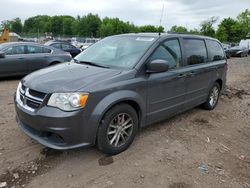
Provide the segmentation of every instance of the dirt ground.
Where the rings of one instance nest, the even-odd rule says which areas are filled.
[[[62,152],[46,148],[32,140],[19,130],[15,121],[15,115],[13,101],[13,95],[18,83],[19,79],[0,80],[0,187],[47,187],[59,188],[68,187],[72,188],[93,187],[144,187],[185,188],[210,188],[215,187],[230,188],[250,188],[250,58],[233,58],[228,61],[229,65],[227,88],[216,109],[212,111],[206,111],[198,107],[160,123],[151,126],[140,131],[131,147],[126,151],[118,155],[108,157],[98,151],[95,147],[86,149],[79,149]]]

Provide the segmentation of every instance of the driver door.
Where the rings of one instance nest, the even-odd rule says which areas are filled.
[[[182,56],[179,39],[171,39],[167,40],[158,47],[151,56],[150,61],[158,59],[165,60],[169,63],[169,70],[165,72],[155,73],[150,73],[148,80],[147,95],[148,93],[147,102],[147,123],[151,123],[165,119],[170,116],[178,112],[182,111],[185,100],[186,91],[185,76],[185,71],[182,67]]]

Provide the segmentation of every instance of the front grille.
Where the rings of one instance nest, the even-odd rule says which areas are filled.
[[[33,97],[37,97],[43,99],[44,99],[46,94],[41,92],[30,89],[29,90],[30,95],[35,96]]]
[[[31,89],[28,88],[23,85],[21,85],[18,90],[17,97],[17,102],[22,106],[28,110],[33,111],[37,110],[40,107],[44,100],[46,96],[46,93],[44,93]]]

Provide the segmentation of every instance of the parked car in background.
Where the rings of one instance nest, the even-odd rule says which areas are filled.
[[[70,61],[72,58],[70,54],[68,53],[52,47],[30,42],[13,42],[9,43],[5,43],[0,45],[0,77],[6,77],[11,76],[24,75],[39,69],[52,65],[64,62]]]
[[[217,105],[221,92],[224,88],[226,81],[227,63],[223,49],[219,41],[212,38],[193,35],[165,34],[157,34],[145,33],[143,34],[127,34],[108,37],[94,44],[85,50],[69,63],[63,64],[37,71],[23,78],[18,86],[15,99],[15,107],[17,114],[17,121],[20,129],[28,135],[42,144],[55,149],[71,149],[85,146],[96,145],[103,152],[109,154],[117,154],[128,148],[136,135],[138,129],[162,120],[197,106],[201,105],[208,110],[213,110]]]
[[[80,53],[81,53],[81,50],[68,42],[62,41],[49,41],[45,43],[45,45],[54,47],[55,48],[60,49],[62,50],[70,53],[72,57],[74,57]]]
[[[242,47],[247,48],[249,56],[250,54],[250,39],[244,39],[246,40],[241,40],[239,46]]]
[[[82,44],[81,49],[82,51],[86,49],[93,44],[99,41],[101,39],[95,38],[86,38],[84,43]]]
[[[223,48],[225,52],[227,58],[229,59],[231,56],[230,51],[231,45],[223,43],[222,44]]]
[[[82,47],[85,41],[85,38],[81,37],[72,37],[70,43],[78,48],[81,48],[81,45]]]
[[[244,47],[239,46],[235,46],[231,48],[230,49],[229,51],[231,56],[234,57],[244,57],[248,56],[248,49]]]

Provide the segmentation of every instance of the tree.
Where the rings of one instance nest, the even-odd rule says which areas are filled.
[[[218,19],[219,18],[213,17],[211,17],[211,18],[205,21],[204,21],[200,24],[201,28],[201,30],[200,31],[202,35],[211,36],[209,37],[214,37],[215,35],[215,29],[213,27],[214,23],[216,23]]]
[[[186,27],[174,25],[173,27],[172,25],[172,29],[171,27],[170,32],[179,33],[188,33],[188,31]]]
[[[97,37],[98,32],[101,25],[101,20],[97,14],[95,15],[94,15],[90,13],[86,16],[81,17],[79,23],[79,34],[83,36],[90,37]]]
[[[4,28],[6,27],[10,29],[11,27],[11,21],[10,20],[6,20],[1,22],[1,27]]]
[[[51,32],[52,32],[54,36],[63,35],[64,35],[64,28],[63,17],[61,16],[53,16],[51,19]]]
[[[188,32],[191,34],[200,35],[201,34],[199,30],[195,28],[196,29],[192,29]]]
[[[51,32],[51,22],[52,18],[50,16],[44,15],[37,15],[39,16],[31,17],[29,18],[24,21],[23,32],[25,32],[31,34],[38,34],[47,32]]]
[[[231,18],[226,18],[221,21],[221,22],[218,26],[218,28],[216,32],[216,36],[220,41],[225,42],[238,42],[240,40],[241,36],[240,36],[242,32],[241,26],[238,21]]]
[[[139,31],[142,32],[159,32],[157,27],[156,27],[152,25],[147,25],[139,27]]]
[[[12,32],[14,32],[20,34],[22,31],[23,26],[20,18],[16,18],[12,20],[11,23],[11,28],[10,28]]]
[[[136,32],[138,32],[138,29],[133,23],[121,21],[119,18],[111,18],[105,17],[102,21],[101,28],[100,26],[99,32],[99,36],[102,37],[118,34]]]
[[[243,38],[250,37],[250,12],[247,8],[246,10],[238,15],[237,18],[238,21],[242,30],[242,34],[241,38]]]
[[[112,23],[105,23],[107,24],[102,23],[99,30],[99,36],[102,37],[110,36],[114,34],[114,25],[113,27]]]
[[[63,35],[69,36],[73,35],[73,27],[75,22],[75,18],[71,16],[63,16],[63,34],[62,32],[63,36],[65,36]]]

